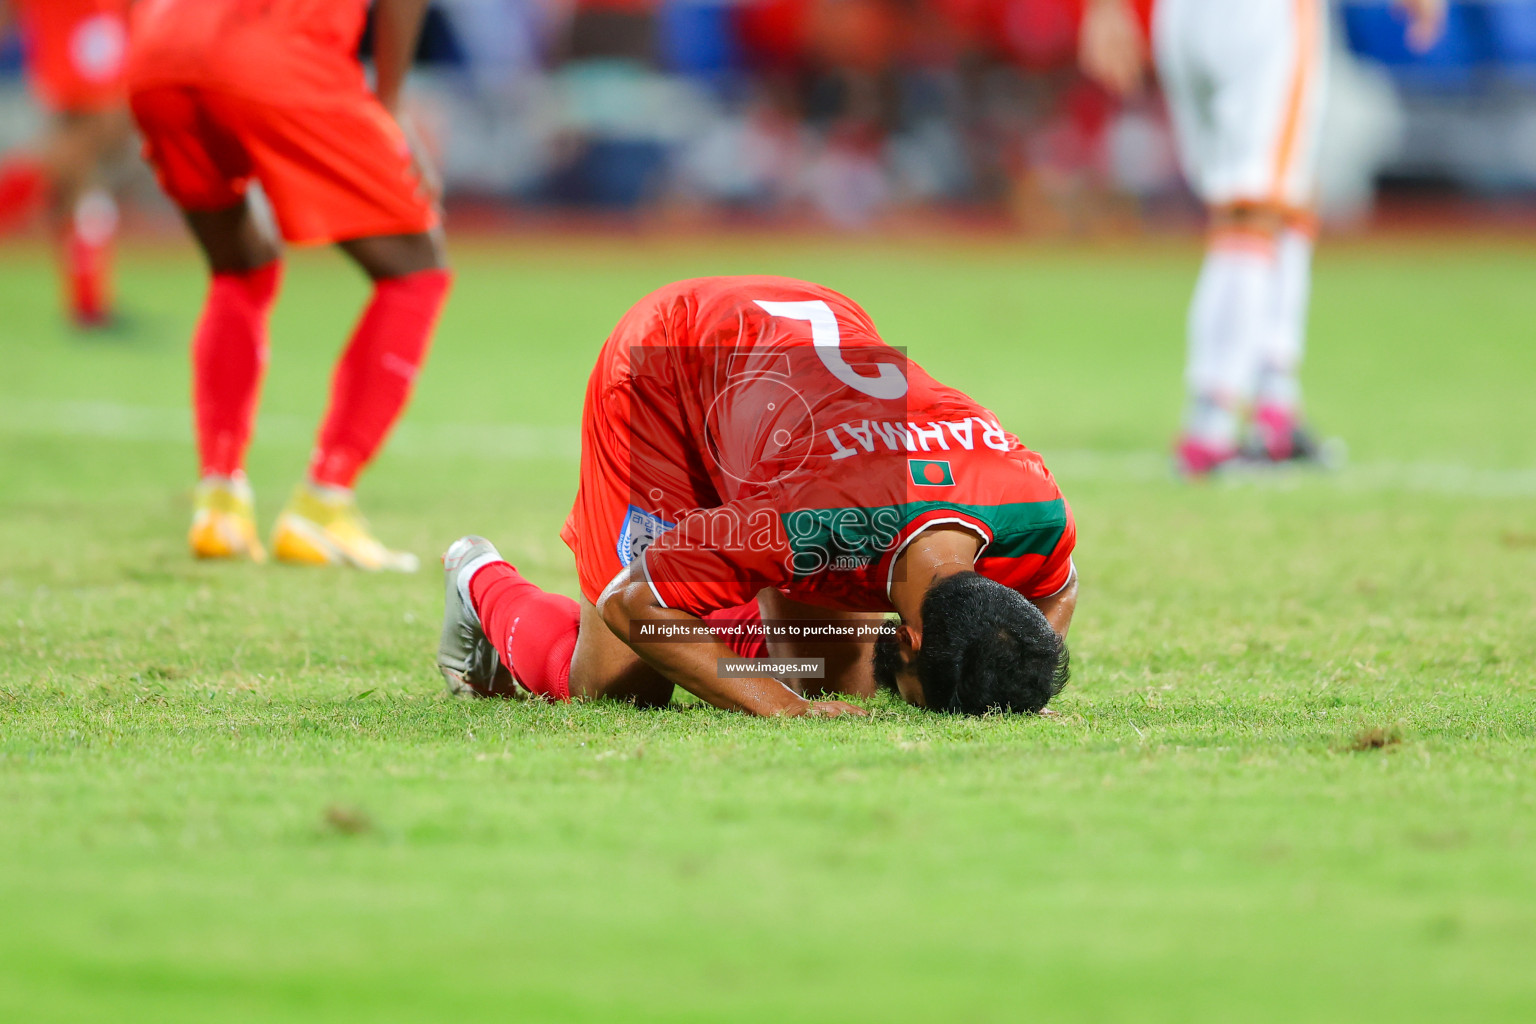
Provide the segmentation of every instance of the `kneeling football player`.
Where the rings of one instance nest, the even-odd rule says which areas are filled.
[[[582,600],[544,592],[522,577],[485,538],[463,537],[445,553],[446,611],[438,662],[451,690],[465,694],[624,699],[647,705],[666,704],[677,685],[718,707],[760,715],[865,713],[825,693],[868,696],[883,684],[914,704],[955,712],[1039,712],[1066,682],[1066,634],[1076,602],[1075,526],[1067,504],[1041,460],[973,399],[936,381],[880,339],[868,315],[851,300],[822,286],[776,277],[719,277],[680,282],[653,293],[628,311],[602,349],[585,397],[579,492],[562,536],[576,556]],[[732,658],[771,654],[777,658],[820,660],[820,678],[785,682]]]

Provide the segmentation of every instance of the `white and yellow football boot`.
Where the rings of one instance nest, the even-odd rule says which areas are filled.
[[[420,564],[415,554],[390,550],[372,534],[371,529],[358,509],[352,491],[301,484],[295,491],[276,521],[271,542],[273,557],[280,562],[308,565],[349,565],[368,571],[416,572]]]
[[[249,484],[243,476],[226,477],[210,476],[201,480],[194,492],[194,516],[188,535],[188,542],[194,556],[201,559],[248,559],[254,562],[265,562],[267,555],[260,542],[255,522],[253,494]]]

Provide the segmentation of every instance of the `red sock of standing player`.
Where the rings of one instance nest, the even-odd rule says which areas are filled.
[[[578,633],[580,614],[578,603],[567,597],[547,593],[522,577],[511,564],[496,561],[476,571],[469,585],[470,597],[486,636],[496,648],[503,664],[510,667],[518,681],[532,693],[560,701],[569,700],[569,676]]]
[[[194,407],[201,475],[233,476],[243,469],[243,458],[251,436],[255,408],[268,353],[267,320],[280,283],[281,264],[277,261],[245,274],[214,274],[192,345]]]
[[[71,316],[79,324],[87,326],[104,324],[111,316],[111,254],[119,218],[116,204],[104,192],[93,192],[82,199],[70,222],[63,244],[66,299]]]
[[[89,326],[103,323],[109,318],[110,300],[109,269],[110,263],[110,243],[88,239],[77,230],[72,230],[66,235],[63,245],[65,300],[70,314],[77,324]]]
[[[351,340],[334,373],[330,403],[310,465],[310,482],[317,485],[351,489],[360,471],[378,451],[409,398],[416,375],[426,355],[438,314],[446,299],[452,275],[446,270],[428,270],[376,282],[372,299],[358,323]]]

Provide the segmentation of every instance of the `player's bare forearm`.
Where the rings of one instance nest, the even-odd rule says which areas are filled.
[[[859,697],[872,697],[877,688],[872,666],[872,644],[855,634],[838,639],[793,639],[775,636],[767,642],[772,657],[799,660],[821,659],[825,676],[818,680],[808,680],[803,692],[836,693]],[[759,594],[758,601],[764,618],[772,620],[798,620],[817,625],[835,624],[852,628],[881,626],[885,617],[877,613],[841,611],[810,605],[794,600],[770,587]]]
[[[632,638],[635,622],[675,623],[693,633],[704,627],[702,620],[684,611],[667,608],[658,603],[637,562],[613,580],[600,596],[596,607],[611,630],[645,661],[672,682],[716,707],[760,716],[865,714],[863,710],[835,701],[809,701],[794,693],[780,681],[767,677],[719,678],[718,660],[734,656],[730,648],[722,642],[633,643]]]
[[[392,113],[397,113],[401,90],[419,40],[421,29],[430,0],[378,0],[375,6],[374,41],[374,56],[377,98]]]
[[[1067,635],[1076,606],[1078,591],[1078,578],[1074,568],[1068,583],[1058,593],[1046,598],[1038,599],[1033,602],[1041,611],[1057,634],[1063,638]]]

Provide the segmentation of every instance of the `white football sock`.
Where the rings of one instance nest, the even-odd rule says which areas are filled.
[[[1192,439],[1215,446],[1232,446],[1237,441],[1238,412],[1252,399],[1258,361],[1271,317],[1276,263],[1273,245],[1260,236],[1243,234],[1215,238],[1208,250],[1189,310],[1186,382],[1190,398],[1184,427]]]
[[[1301,392],[1298,374],[1304,353],[1307,319],[1310,297],[1313,240],[1307,232],[1286,228],[1277,239],[1271,319],[1260,361],[1256,395],[1257,404],[1283,409],[1293,414],[1300,406]]]

